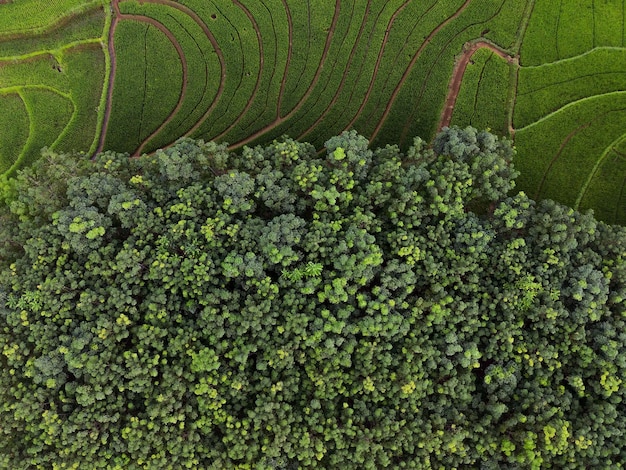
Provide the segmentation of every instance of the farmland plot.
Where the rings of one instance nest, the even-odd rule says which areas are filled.
[[[594,208],[604,220],[623,223],[623,161],[624,96],[626,88],[626,8],[622,0],[449,0],[360,0],[236,0],[225,2],[214,0],[54,0],[44,3],[26,0],[0,5],[0,109],[14,110],[29,130],[11,134],[0,122],[0,137],[4,137],[0,173],[36,158],[40,132],[50,137],[49,146],[91,152],[110,149],[136,155],[169,145],[182,136],[229,142],[231,149],[267,142],[286,134],[321,146],[328,136],[355,128],[377,147],[391,141],[407,148],[416,134],[428,140],[443,125],[487,127],[515,138],[521,174],[518,187],[537,198],[550,197],[582,209]],[[51,129],[34,129],[42,123],[31,117],[26,98],[35,89],[66,103],[58,108],[59,135],[50,136]],[[15,142],[19,150],[10,153],[7,142]]]

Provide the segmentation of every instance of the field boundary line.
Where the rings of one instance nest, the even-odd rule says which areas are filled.
[[[536,65],[522,66],[522,68],[527,69],[536,69],[545,68],[558,65],[565,62],[574,61],[588,55],[601,51],[605,50],[610,51],[617,51],[626,52],[626,48],[617,46],[598,46],[579,54],[554,61]]]
[[[616,91],[599,94],[590,96],[573,101],[550,113],[544,116],[538,120],[531,123],[525,126],[516,129],[517,132],[524,131],[542,123],[547,120],[569,108],[588,101],[600,98],[611,96],[617,96],[621,95],[626,94],[626,90],[619,90],[621,91]]]
[[[100,39],[101,46],[105,60],[105,71],[102,83],[102,90],[100,100],[97,109],[97,116],[95,133],[88,154],[93,158],[101,150],[100,146],[104,144],[103,131],[103,127],[105,120],[107,105],[108,92],[111,85],[110,80],[112,73],[112,61],[111,52],[109,47],[110,35],[110,31],[112,27],[113,15],[111,0],[106,0],[105,11],[105,24]]]
[[[19,38],[27,38],[45,34],[53,30],[61,28],[63,26],[73,18],[98,7],[106,7],[106,0],[94,0],[88,3],[85,3],[74,8],[69,9],[65,14],[61,16],[54,22],[44,27],[26,29],[18,32],[0,33],[0,39],[4,41]]]
[[[80,40],[65,44],[59,48],[53,49],[41,49],[30,53],[17,56],[0,56],[0,62],[17,62],[27,60],[42,55],[50,54],[56,58],[60,53],[63,53],[67,50],[77,46],[95,44],[101,44],[101,37],[82,40]]]
[[[42,90],[48,91],[63,97],[68,100],[72,101],[71,93],[67,93],[48,85],[36,84],[31,84],[29,85],[16,85],[8,87],[0,88],[0,94],[4,94],[11,93],[20,92],[23,90],[31,89]]]
[[[607,147],[596,161],[586,180],[581,187],[573,206],[574,210],[578,210],[580,204],[586,193],[593,178],[597,172],[600,166],[606,158],[607,155],[614,150],[614,148],[620,144],[621,142],[626,141],[626,132],[616,139]],[[610,112],[622,111],[626,108],[623,108],[619,110],[614,110]]]
[[[467,8],[472,0],[466,0],[455,13],[447,18],[430,32],[430,33],[423,41],[409,63],[395,88],[385,108],[382,115],[369,139],[370,144],[375,139],[385,122],[404,84],[413,70],[415,64],[423,51],[430,43],[435,35],[449,23],[459,17]]]

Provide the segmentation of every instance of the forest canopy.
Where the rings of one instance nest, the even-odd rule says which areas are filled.
[[[366,139],[351,131],[328,140],[322,155],[312,145],[287,139],[231,154],[224,145],[184,139],[154,155],[134,158],[106,151],[91,162],[51,151],[7,183],[0,218],[0,397],[0,466],[14,468],[226,469],[304,468],[351,469],[412,468],[622,468],[625,458],[626,230],[548,200],[536,203],[523,193],[514,194],[513,150],[509,141],[475,129],[446,128],[430,145],[418,138],[404,155],[395,145],[371,150]]]

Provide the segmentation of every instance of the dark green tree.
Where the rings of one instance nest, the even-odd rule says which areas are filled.
[[[185,140],[153,156],[134,159],[112,153],[100,154],[93,163],[78,163],[75,156],[50,153],[6,184],[0,216],[0,464],[2,468],[239,469],[293,468],[364,469],[397,468],[571,468],[621,468],[626,459],[625,357],[626,231],[547,200],[537,204],[522,193],[512,194],[515,174],[510,143],[483,131],[447,128],[428,146],[418,138],[405,155],[395,145],[370,151],[366,139],[351,131],[330,139],[322,156],[310,145],[288,139],[230,154],[224,145]]]

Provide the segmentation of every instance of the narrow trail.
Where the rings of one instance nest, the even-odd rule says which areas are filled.
[[[510,53],[490,42],[483,40],[480,40],[464,44],[462,54],[455,64],[449,85],[444,107],[437,128],[437,132],[441,131],[443,127],[449,126],[451,121],[466,69],[474,54],[480,49],[487,49],[501,57],[514,66],[519,68],[519,58],[516,56],[511,56]],[[511,121],[507,125],[512,136],[514,132]]]
[[[374,141],[386,121],[397,98],[403,86],[411,72],[417,60],[423,51],[430,43],[436,34],[449,23],[461,15],[467,8],[471,0],[466,0],[453,15],[449,17],[430,32],[413,56],[393,92],[384,110],[383,114],[379,120],[375,129],[369,139],[370,143]]]
[[[279,125],[286,121],[298,111],[300,110],[313,91],[318,82],[330,48],[331,41],[335,31],[340,9],[340,0],[336,0],[335,5],[335,9],[331,25],[328,32],[322,55],[317,71],[304,95],[292,110],[284,116],[278,116],[275,120],[249,136],[242,140],[233,144],[229,145],[228,150],[241,147],[255,140],[265,133],[275,128]]]

